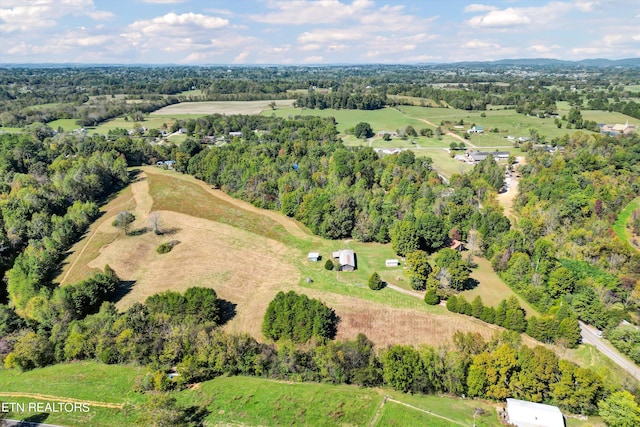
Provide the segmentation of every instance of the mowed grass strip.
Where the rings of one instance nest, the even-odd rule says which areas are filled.
[[[18,410],[7,414],[7,418],[24,421],[37,421],[49,424],[69,426],[98,427],[118,427],[134,425],[138,414],[128,408],[122,409],[106,408],[93,405],[89,405],[89,411],[75,410],[68,412],[64,410],[60,412],[39,412],[36,410],[41,408],[46,411],[46,406],[35,407],[36,411],[29,410],[30,405],[44,405],[51,404],[51,401],[40,400],[31,398],[23,398],[11,397],[9,398],[2,398],[4,402],[10,402],[15,403],[14,407],[17,408],[17,404],[22,404],[25,409],[24,413]],[[56,401],[55,404],[54,408],[58,408]]]
[[[144,372],[144,368],[125,365],[108,365],[95,362],[80,362],[74,363],[60,364],[24,372],[16,370],[4,370],[0,376],[0,390],[6,393],[37,393],[42,395],[59,397],[62,402],[66,398],[72,399],[121,404],[129,402],[140,402],[145,400],[143,396],[133,392],[132,387],[136,376]]]
[[[630,219],[632,214],[636,209],[640,208],[640,197],[636,197],[621,211],[612,227],[614,231],[621,241],[626,243],[628,246],[637,250],[631,243],[632,236],[630,232],[627,228],[627,225]]]
[[[511,296],[516,296],[522,308],[524,308],[528,318],[533,315],[539,316],[539,312],[511,289],[495,272],[491,266],[490,261],[482,257],[474,257],[474,262],[479,266],[471,271],[470,277],[477,280],[480,283],[475,288],[459,293],[463,296],[470,302],[477,296],[481,297],[484,305],[496,308],[502,300],[507,299]]]
[[[218,222],[234,226],[261,236],[280,241],[288,241],[288,234],[284,227],[267,217],[247,211],[215,197],[196,184],[162,174],[148,174],[149,190],[153,201],[152,210],[168,210]]]
[[[311,383],[292,383],[255,378],[238,376],[239,377],[222,377],[202,383],[197,388],[186,390],[176,394],[179,403],[185,406],[206,405],[209,414],[205,421],[209,425],[261,425],[265,426],[300,425],[323,426],[367,426],[373,417],[382,398],[375,390],[360,388],[354,386]]]

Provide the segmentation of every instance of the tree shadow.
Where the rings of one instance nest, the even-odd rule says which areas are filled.
[[[124,298],[131,291],[133,287],[137,282],[135,281],[120,281],[120,284],[114,295],[112,299],[112,301],[114,304],[118,302]]]
[[[204,426],[204,422],[206,417],[211,413],[205,406],[191,406],[184,409],[183,412],[185,420],[189,425],[198,426]]]
[[[331,310],[331,314],[330,323],[327,329],[327,337],[332,340],[336,338],[338,326],[339,322],[340,324],[341,319],[335,312],[334,310]]]
[[[220,319],[219,324],[222,325],[226,324],[229,321],[236,315],[236,310],[237,304],[231,302],[223,299],[218,299],[219,315]]]
[[[139,236],[145,234],[149,231],[150,231],[149,228],[145,227],[143,227],[138,229],[129,231],[127,234],[130,236]]]
[[[33,427],[35,422],[36,423],[42,423],[47,420],[50,414],[48,413],[42,412],[44,413],[40,413],[32,415],[28,417],[16,424],[15,423],[16,427]]]
[[[477,279],[473,278],[467,278],[464,284],[463,290],[470,290],[476,288],[480,283]]]
[[[160,230],[155,232],[156,235],[171,235],[175,234],[180,231],[181,231],[181,229],[176,227],[171,227],[173,228],[163,228]]]

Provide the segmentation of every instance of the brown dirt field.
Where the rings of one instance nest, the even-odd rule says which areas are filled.
[[[91,273],[86,267],[89,262],[98,256],[101,247],[114,241],[118,236],[118,230],[112,227],[103,227],[104,222],[110,225],[118,211],[127,210],[131,210],[135,208],[135,201],[130,186],[122,190],[117,197],[101,208],[102,216],[95,221],[89,228],[84,238],[72,246],[62,268],[61,272],[54,282],[64,286],[73,283],[86,279]]]
[[[151,115],[169,115],[198,114],[202,115],[209,114],[260,114],[262,111],[272,109],[268,106],[271,100],[260,100],[258,101],[217,101],[195,102],[185,102],[164,107],[156,111],[151,113]],[[276,104],[276,108],[288,108],[292,106],[294,101],[292,98],[288,100],[275,100]]]
[[[416,345],[420,344],[437,345],[451,343],[451,338],[456,331],[467,332],[479,332],[487,341],[500,327],[489,325],[466,316],[458,315],[436,315],[409,309],[398,309],[353,298],[342,297],[342,301],[336,301],[333,306],[340,319],[337,336],[338,339],[354,339],[359,333],[363,333],[376,344],[377,348],[383,348],[389,345],[396,344]],[[322,300],[331,300],[326,295]]]

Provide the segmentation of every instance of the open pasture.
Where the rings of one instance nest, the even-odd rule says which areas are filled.
[[[172,117],[176,115],[192,115],[197,116],[219,114],[225,114],[229,115],[236,114],[259,114],[264,111],[276,111],[282,108],[287,109],[293,105],[294,100],[271,100],[249,101],[216,101],[194,102],[188,102],[171,105],[160,109],[152,113],[151,116],[168,116]],[[272,110],[269,105],[272,101],[276,103],[276,110]]]
[[[472,144],[481,147],[513,147],[513,142],[505,138],[510,135],[516,137],[529,137],[531,128],[535,129],[548,140],[555,137],[560,137],[566,133],[573,133],[574,130],[558,129],[552,118],[543,119],[520,114],[513,110],[509,109],[478,111],[470,111],[448,108],[434,108],[410,106],[399,106],[401,110],[410,117],[425,119],[439,125],[443,122],[457,123],[462,119],[464,128],[458,131],[463,132],[475,125],[482,126],[485,131],[481,134],[472,134],[469,139]],[[498,132],[494,133],[490,131],[497,128]]]

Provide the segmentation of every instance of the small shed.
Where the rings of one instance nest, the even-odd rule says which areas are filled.
[[[400,263],[398,259],[387,259],[385,262],[385,266],[388,267],[396,267],[400,265]]]
[[[450,249],[453,249],[457,251],[462,251],[465,249],[464,246],[464,242],[457,240],[453,240],[450,246]]]
[[[312,252],[308,253],[308,261],[313,262],[318,262],[321,258],[320,254],[317,252]]]
[[[332,252],[333,259],[338,259],[338,269],[341,271],[354,271],[356,268],[356,256],[353,250],[347,249],[343,249],[341,250]]]
[[[564,427],[565,423],[564,418],[559,408],[555,406],[508,398],[506,401],[506,416],[509,423],[517,427]]]

